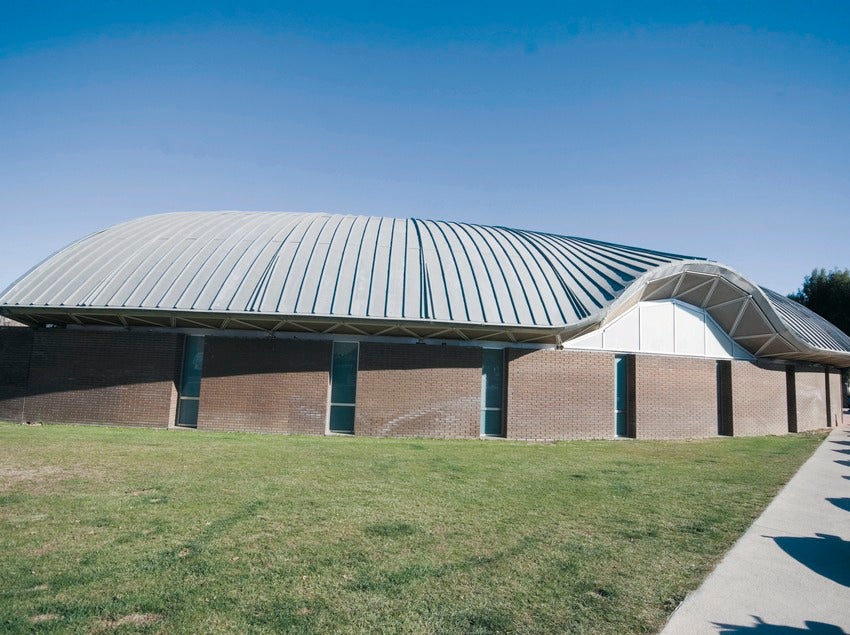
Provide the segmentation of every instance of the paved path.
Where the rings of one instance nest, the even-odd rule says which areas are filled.
[[[698,589],[687,597],[662,631],[662,635],[850,635],[850,424],[850,416],[844,414],[844,426],[835,429],[736,544]]]

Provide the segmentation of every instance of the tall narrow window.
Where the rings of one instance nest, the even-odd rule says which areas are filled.
[[[630,436],[629,431],[628,393],[629,373],[629,357],[622,355],[617,355],[615,359],[615,432],[617,437],[626,437]]]
[[[504,388],[504,352],[500,349],[483,349],[482,382],[481,435],[495,437],[504,436],[503,398]]]
[[[356,393],[356,386],[358,359],[358,344],[350,342],[334,342],[332,354],[331,381],[331,391],[329,415],[329,431],[336,433],[354,434],[354,428]]]
[[[733,411],[732,390],[731,361],[727,360],[717,360],[716,365],[717,381],[718,435],[725,436],[733,436]]]
[[[796,375],[795,366],[790,364],[786,366],[786,394],[787,410],[788,432],[792,433],[796,433],[798,428],[797,407]]]
[[[197,427],[201,379],[203,362],[204,340],[203,336],[189,336],[185,338],[179,396],[177,424],[182,426]]]

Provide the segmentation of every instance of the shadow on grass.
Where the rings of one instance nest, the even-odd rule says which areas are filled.
[[[400,592],[400,588],[425,580],[432,580],[436,583],[439,579],[451,574],[470,571],[480,568],[493,566],[533,549],[540,543],[540,539],[532,537],[524,537],[510,548],[485,556],[474,556],[454,562],[449,562],[437,565],[429,565],[419,564],[402,568],[391,572],[381,572],[374,577],[352,581],[348,586],[350,590],[359,591],[389,593]]]
[[[177,547],[170,548],[141,561],[137,567],[143,571],[154,571],[172,567],[175,562],[183,562],[195,568],[205,568],[197,559],[213,539],[226,532],[239,523],[250,519],[267,506],[267,502],[262,500],[254,500],[242,506],[230,514],[222,517],[202,526],[192,540]]]
[[[804,621],[804,627],[794,627],[785,625],[768,623],[758,616],[753,616],[755,621],[751,626],[717,623],[713,623],[718,629],[718,635],[850,635],[839,626],[831,624],[809,620]]]

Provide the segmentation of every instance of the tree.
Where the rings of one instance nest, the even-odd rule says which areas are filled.
[[[796,292],[788,296],[826,319],[847,334],[850,334],[850,270],[846,269],[842,270],[834,269],[828,272],[824,268],[814,269],[810,275],[805,277],[802,287]]]
[[[846,269],[842,270],[834,269],[828,272],[824,268],[814,269],[810,275],[805,277],[802,287],[796,292],[787,296],[791,299],[800,303],[829,321],[845,333],[850,335],[850,270]],[[845,369],[842,373],[846,394],[850,393],[850,369]]]

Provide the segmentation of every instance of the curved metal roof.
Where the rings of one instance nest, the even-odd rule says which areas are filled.
[[[850,365],[850,339],[825,320],[778,294],[757,287],[741,275],[721,265],[686,256],[554,234],[455,222],[323,214],[248,212],[182,212],[143,217],[107,229],[77,241],[43,261],[0,294],[0,312],[31,324],[65,322],[96,324],[182,326],[395,335],[556,343],[593,328],[638,299],[672,297],[709,308],[737,341],[756,354]]]
[[[213,213],[174,213],[141,218],[112,227],[76,242],[44,261],[0,296],[0,303],[10,306],[145,309],[315,317],[320,316],[395,319],[534,327],[572,324],[602,309],[636,278],[650,269],[685,257],[582,239],[497,227],[439,221],[317,214],[217,212]]]

